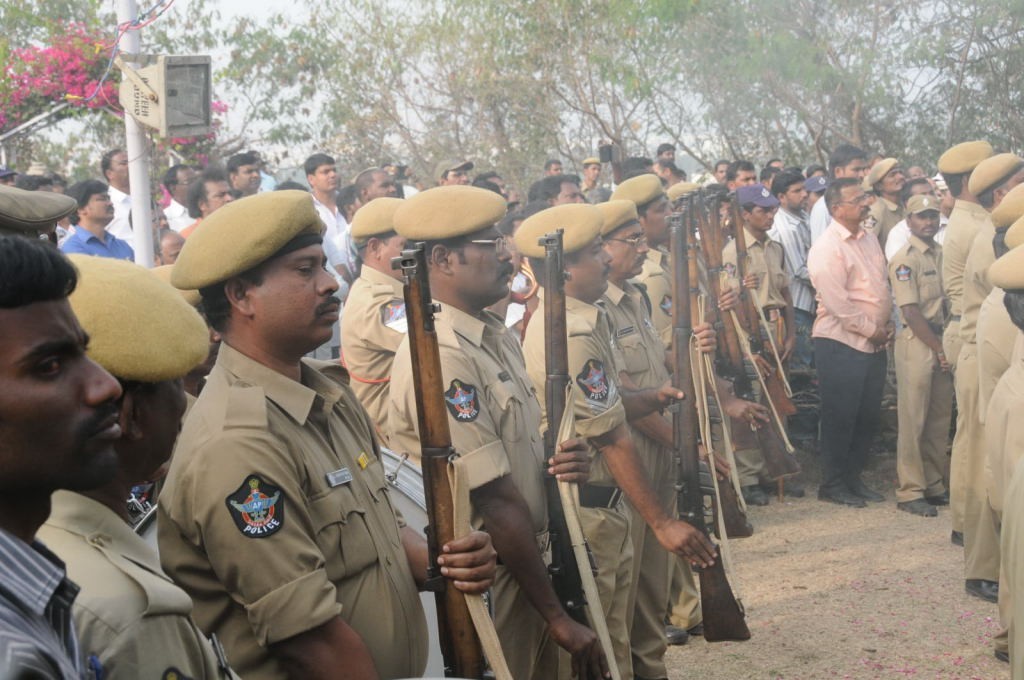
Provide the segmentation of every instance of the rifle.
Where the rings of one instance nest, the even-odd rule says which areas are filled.
[[[696,263],[688,232],[680,219],[671,223],[671,256],[673,264],[672,348],[673,354],[673,386],[693,395],[693,378],[690,350],[692,331],[691,309],[690,299]],[[681,518],[709,536],[705,513],[704,497],[700,487],[697,442],[697,412],[695,398],[691,397],[681,402],[673,417],[673,437],[678,458],[676,487]],[[720,556],[711,567],[697,569],[700,585],[700,593],[705,639],[710,642],[728,640],[748,640],[751,633],[745,622],[743,608],[736,599],[724,571]]]
[[[737,277],[740,281],[739,292],[746,322],[746,330],[751,338],[752,349],[766,358],[774,356],[772,340],[766,336],[763,326],[764,317],[759,302],[753,298],[755,293],[745,287],[742,283],[747,271],[748,255],[746,243],[746,234],[739,210],[738,200],[734,195],[731,208],[735,225],[735,241],[737,260]],[[797,410],[791,399],[780,374],[781,365],[764,379],[769,398],[782,417],[796,414]]]
[[[567,333],[564,284],[567,276],[564,269],[563,230],[541,237],[540,243],[545,249],[545,277],[544,308],[545,330],[545,399],[547,427],[544,437],[547,464],[558,450],[558,431],[566,405],[566,391],[570,383],[568,360]],[[545,472],[544,480],[548,511],[548,526],[551,551],[551,563],[549,569],[553,587],[566,612],[578,623],[589,626],[585,610],[586,601],[581,577],[564,512],[557,479]]]
[[[765,462],[765,472],[773,479],[796,474],[801,470],[792,450],[774,422],[768,427],[753,429],[742,423],[734,422],[732,432],[738,448],[760,448]],[[724,315],[715,327],[722,341],[719,366],[723,376],[732,381],[736,396],[749,401],[756,401],[751,376],[747,370],[736,326]],[[716,303],[721,295],[721,283],[723,239],[718,201],[723,200],[723,196],[717,196],[711,203],[709,226],[702,211],[698,211],[701,247],[707,264],[711,291]],[[749,342],[749,337],[742,339]]]
[[[453,587],[441,574],[437,562],[441,546],[455,538],[454,503],[448,472],[449,462],[455,454],[451,441],[447,409],[443,401],[444,387],[434,317],[440,306],[432,302],[423,243],[415,243],[391,263],[394,268],[401,267],[405,279],[404,292],[408,322],[409,344],[416,396],[417,416],[421,446],[422,473],[428,519],[426,531],[428,551],[428,570],[424,589],[435,593],[439,635],[446,677],[484,678],[486,665],[479,638],[471,618],[465,595]]]

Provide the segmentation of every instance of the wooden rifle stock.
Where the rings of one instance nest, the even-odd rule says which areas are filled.
[[[697,412],[693,389],[690,343],[692,332],[689,271],[696,268],[696,262],[690,259],[692,252],[688,231],[680,219],[671,221],[671,257],[673,264],[672,348],[674,361],[673,386],[691,395],[678,405],[673,418],[673,437],[678,459],[677,491],[681,518],[709,536],[705,513],[705,507],[699,479],[699,456],[697,446]],[[751,634],[745,622],[743,610],[731,590],[720,555],[712,567],[697,569],[700,584],[701,604],[705,639],[710,642],[729,640],[748,640]]]
[[[545,249],[544,308],[545,330],[545,400],[547,427],[544,437],[546,460],[550,461],[557,451],[559,426],[566,406],[566,391],[570,383],[568,360],[563,243],[563,230],[541,237],[540,243]],[[589,626],[585,610],[586,602],[581,578],[563,508],[557,480],[545,471],[544,484],[548,510],[548,525],[551,550],[551,563],[549,569],[553,588],[567,613],[580,624]]]
[[[444,402],[444,385],[434,319],[438,306],[432,302],[423,243],[417,243],[392,262],[393,268],[401,267],[405,280],[404,290],[413,376],[415,386],[423,481],[428,519],[426,532],[428,548],[428,569],[425,589],[435,593],[439,635],[446,677],[483,678],[486,670],[485,657],[464,596],[441,575],[437,562],[441,546],[455,538],[454,503],[448,472],[449,461],[455,454],[451,441],[447,408]]]

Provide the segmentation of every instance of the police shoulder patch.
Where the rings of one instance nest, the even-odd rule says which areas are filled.
[[[576,377],[576,381],[582,390],[587,400],[604,404],[609,400],[610,388],[604,364],[600,360],[591,358],[587,360],[582,370]]]
[[[255,474],[248,474],[238,489],[224,500],[235,525],[243,535],[252,538],[265,538],[273,535],[282,528],[285,520],[285,496],[280,489]]]
[[[666,314],[671,314],[672,304],[672,300],[669,294],[665,294],[661,300],[659,304],[659,308]]]
[[[897,280],[903,282],[909,281],[911,276],[912,271],[911,268],[905,265],[901,265],[896,268],[895,273]]]
[[[444,394],[446,405],[451,415],[459,422],[474,422],[479,414],[479,405],[478,390],[474,385],[454,379]]]
[[[403,333],[407,333],[407,322],[405,302],[396,298],[381,306],[381,319],[383,324],[389,328],[398,332]]]

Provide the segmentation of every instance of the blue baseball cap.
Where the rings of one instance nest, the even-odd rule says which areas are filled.
[[[760,183],[742,186],[737,189],[737,196],[740,206],[752,204],[764,208],[774,208],[779,206],[779,201],[771,193],[767,187]]]
[[[804,188],[809,192],[824,192],[828,186],[828,181],[826,177],[821,175],[807,178],[804,183]]]

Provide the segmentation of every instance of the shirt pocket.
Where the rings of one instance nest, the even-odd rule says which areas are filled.
[[[521,441],[524,435],[523,429],[524,425],[522,411],[524,406],[508,381],[498,380],[489,384],[486,389],[487,400],[491,408],[492,417],[499,429],[498,433],[503,441],[514,443]]]
[[[650,366],[646,354],[643,337],[637,332],[633,332],[617,339],[624,364],[625,371],[632,379],[642,375],[649,370]]]
[[[941,286],[941,281],[937,269],[928,269],[921,272],[917,278],[919,291],[919,295],[922,305],[930,301],[943,297],[943,292]]]
[[[336,582],[359,573],[377,562],[378,557],[366,517],[367,510],[350,487],[359,480],[355,480],[330,489],[310,500],[310,514],[315,532],[315,539],[325,559],[325,570],[330,581]]]

